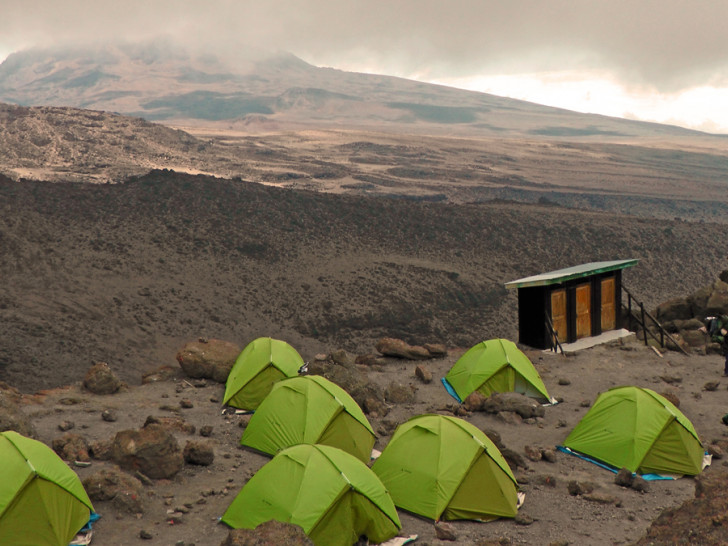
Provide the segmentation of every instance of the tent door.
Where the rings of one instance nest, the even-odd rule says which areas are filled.
[[[591,336],[591,283],[584,283],[576,287],[576,338],[578,339]]]
[[[615,285],[615,280],[613,276],[609,278],[602,279],[601,284],[601,331],[613,330],[616,326],[616,316]]]
[[[551,292],[551,318],[554,330],[556,333],[560,341],[565,341],[567,337],[567,317],[566,294],[566,289],[560,289]]]

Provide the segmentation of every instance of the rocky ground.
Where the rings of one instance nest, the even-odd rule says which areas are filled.
[[[643,386],[675,396],[705,443],[725,448],[725,382],[721,357],[707,350],[698,326],[711,296],[728,302],[728,284],[715,278],[725,269],[728,244],[721,236],[724,219],[722,197],[723,147],[692,148],[684,155],[656,143],[650,150],[603,144],[508,142],[333,132],[269,135],[263,138],[197,133],[199,137],[99,112],[3,107],[0,154],[8,177],[0,177],[0,322],[4,327],[0,355],[0,406],[3,416],[64,454],[92,491],[101,520],[96,525],[96,544],[220,544],[228,530],[216,521],[245,481],[268,459],[237,446],[248,417],[221,411],[223,384],[185,376],[174,359],[179,348],[198,337],[227,340],[239,349],[259,335],[288,340],[311,363],[317,354],[332,355],[319,363],[319,373],[333,373],[343,363],[382,396],[367,410],[382,449],[398,423],[423,412],[455,413],[501,438],[527,499],[517,521],[452,524],[461,544],[625,544],[637,541],[664,510],[644,540],[648,543],[720,544],[728,540],[721,512],[727,479],[721,458],[699,478],[650,484],[646,493],[616,486],[610,473],[567,455],[531,460],[562,442],[599,392],[622,383]],[[528,351],[552,395],[564,399],[537,420],[463,410],[438,383],[466,348],[484,339],[517,336],[517,296],[502,285],[517,278],[587,262],[628,258],[641,260],[624,274],[625,285],[667,324],[687,353],[657,353],[638,342],[589,349],[570,357]],[[151,431],[171,442],[168,430],[188,460],[171,477],[138,475],[113,468],[111,439],[137,440]],[[371,356],[358,366],[340,355],[376,354],[375,343],[384,336],[445,345],[448,355],[423,362]],[[101,360],[128,386],[113,394],[95,394],[80,385],[91,364]],[[403,533],[419,535],[418,543],[439,544],[432,523],[402,513]],[[227,175],[226,179],[149,170],[155,167]],[[415,377],[416,365],[424,365],[434,377],[428,384]],[[122,179],[120,184],[73,184]]]
[[[728,445],[728,431],[721,421],[725,407],[726,380],[722,378],[722,357],[671,352],[659,354],[636,339],[590,348],[568,357],[546,352],[527,351],[552,396],[562,401],[546,408],[542,418],[524,419],[513,413],[469,412],[450,397],[439,381],[465,349],[449,347],[447,356],[421,361],[384,357],[371,347],[365,364],[354,364],[354,354],[334,350],[325,357],[303,353],[314,370],[341,379],[340,367],[381,393],[383,405],[369,410],[368,416],[378,437],[375,449],[383,450],[397,425],[415,415],[430,412],[461,416],[500,440],[526,498],[516,520],[500,520],[490,523],[452,522],[457,544],[631,544],[640,538],[664,510],[673,510],[659,519],[645,544],[672,544],[676,538],[702,544],[716,544],[728,541],[728,528],[722,515],[704,501],[694,499],[697,490],[722,495],[715,483],[725,479],[726,469],[721,456],[700,477],[649,483],[645,492],[615,485],[613,473],[563,453],[538,460],[540,453],[560,445],[600,392],[614,386],[630,384],[646,387],[673,397],[696,428],[703,442],[719,455]],[[229,530],[217,521],[242,486],[269,458],[242,448],[237,444],[250,416],[224,412],[221,402],[225,386],[212,380],[187,377],[177,364],[146,377],[146,384],[123,387],[114,394],[92,394],[80,379],[69,386],[27,395],[2,390],[4,402],[18,401],[21,421],[26,417],[39,439],[63,452],[88,489],[101,518],[95,525],[95,544],[220,545]],[[111,443],[144,427],[169,432],[188,461],[168,477],[151,477],[117,468]],[[447,544],[437,537],[433,523],[401,512],[402,535],[418,535],[417,544]],[[434,378],[428,384],[416,376],[417,365],[425,368]],[[69,442],[74,433],[84,441]],[[101,383],[84,381],[94,389]],[[155,469],[169,468],[158,462]]]

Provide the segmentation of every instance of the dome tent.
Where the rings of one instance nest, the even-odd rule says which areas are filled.
[[[378,478],[364,463],[340,449],[328,446],[301,444],[281,451],[249,480],[224,513],[221,521],[234,528],[254,528],[265,521],[274,520],[299,525],[315,544],[330,546],[350,546],[363,534],[373,543],[380,543],[396,536],[401,526],[396,510],[391,498]]]
[[[399,426],[372,469],[380,478],[398,507],[433,520],[469,519],[486,521],[502,517],[516,517],[519,499],[516,480],[501,453],[488,437],[476,427],[464,420],[450,416],[425,414],[413,418]]]
[[[478,391],[488,397],[495,392],[519,392],[547,404],[551,399],[536,369],[528,358],[513,342],[503,339],[493,339],[476,344],[464,353],[456,362],[442,381],[450,385],[461,402],[474,391]]]
[[[304,364],[303,360],[297,351],[290,345],[284,341],[274,339],[267,337],[263,337],[254,340],[245,347],[236,360],[227,379],[223,403],[244,410],[255,410],[263,399],[270,391],[274,383],[281,379],[298,375],[298,371]]]
[[[46,445],[12,431],[0,432],[0,464],[3,469],[0,485],[0,544],[12,544],[18,546],[66,546],[89,520],[93,506],[77,475]]]
[[[649,389],[632,386],[615,387],[600,394],[593,405],[567,437],[563,446],[573,451],[587,456],[618,469],[625,467],[632,472],[662,474],[697,475],[703,468],[704,449],[692,424],[675,406],[662,396]]]
[[[370,460],[371,452],[375,442],[375,436],[370,424],[361,409],[345,390],[323,377],[312,375],[285,379],[276,383],[253,415],[242,436],[240,444],[273,455],[279,450],[298,444],[322,444],[340,448],[366,463]]]

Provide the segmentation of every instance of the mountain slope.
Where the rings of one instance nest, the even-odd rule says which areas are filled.
[[[158,41],[141,44],[123,44],[48,50],[29,50],[11,54],[0,66],[0,101],[23,105],[67,106],[123,113],[151,120],[207,124],[228,120],[253,121],[265,120],[292,127],[302,124],[335,127],[371,127],[446,134],[584,138],[614,138],[700,134],[675,127],[582,114],[511,99],[386,76],[354,73],[312,66],[289,54],[279,54],[248,61],[225,62],[210,54],[192,54],[170,43]]]

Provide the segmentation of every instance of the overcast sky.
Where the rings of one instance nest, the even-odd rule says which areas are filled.
[[[392,75],[462,87],[588,112],[670,123],[728,134],[728,0],[233,0],[20,0],[0,0],[0,60],[12,52],[31,47],[103,39],[147,39],[160,35],[180,38],[188,44],[230,53],[246,48],[289,51],[313,65]]]

